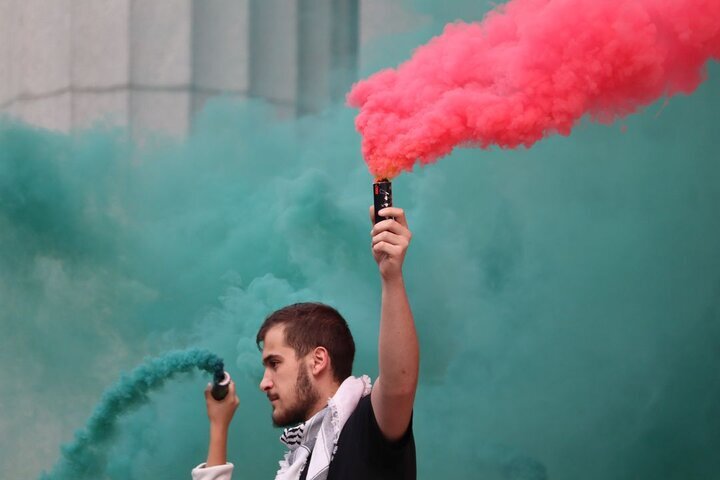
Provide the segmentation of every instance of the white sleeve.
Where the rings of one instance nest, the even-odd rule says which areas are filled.
[[[206,463],[202,463],[192,470],[192,480],[231,480],[234,465],[231,463],[227,463],[223,465],[219,465],[210,467],[206,467]]]

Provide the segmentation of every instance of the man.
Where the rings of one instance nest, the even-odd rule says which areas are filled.
[[[296,428],[286,428],[281,439],[289,447],[275,479],[323,480],[416,479],[415,448],[411,422],[414,398],[418,379],[419,351],[416,331],[403,280],[402,266],[411,237],[403,210],[391,207],[380,210],[379,214],[387,218],[372,227],[372,252],[381,274],[382,301],[378,348],[379,376],[372,388],[367,377],[356,378],[350,375],[355,347],[347,324],[337,311],[325,305],[312,303],[291,305],[271,314],[262,325],[257,336],[265,371],[260,387],[271,403],[273,424],[286,427],[300,423]],[[227,432],[238,402],[232,382],[227,396],[223,401],[212,400],[209,387],[205,393],[210,426],[210,442],[207,461],[192,470],[194,480],[230,480],[233,467],[226,459]],[[375,218],[372,206],[369,217]]]

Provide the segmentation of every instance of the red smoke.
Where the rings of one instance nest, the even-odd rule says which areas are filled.
[[[629,114],[661,97],[691,92],[704,80],[706,60],[720,58],[720,0],[513,0],[488,14],[482,22],[474,24],[457,23],[447,25],[442,34],[416,50],[412,58],[397,68],[384,70],[356,84],[348,95],[348,104],[361,108],[355,123],[363,138],[363,153],[373,176],[390,178],[405,170],[411,170],[415,162],[429,163],[449,153],[458,145],[515,147],[522,145],[528,147],[545,136],[554,133],[568,135],[577,121],[587,113],[597,120],[607,122]]]

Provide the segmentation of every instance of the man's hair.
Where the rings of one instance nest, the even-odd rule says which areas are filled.
[[[317,347],[322,346],[327,350],[330,357],[334,380],[341,382],[351,375],[355,351],[355,344],[347,323],[337,310],[327,305],[320,303],[296,303],[277,310],[267,317],[257,333],[256,342],[258,348],[262,350],[261,344],[270,328],[280,325],[284,327],[285,342],[294,349],[298,359]]]

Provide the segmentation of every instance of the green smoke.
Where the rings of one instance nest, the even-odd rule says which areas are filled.
[[[560,479],[717,478],[720,474],[720,376],[720,215],[720,165],[717,160],[720,69],[711,64],[708,81],[691,97],[678,97],[628,119],[622,126],[583,125],[569,137],[551,138],[526,151],[462,150],[438,163],[395,180],[395,203],[407,209],[414,240],[404,268],[422,347],[421,382],[414,415],[419,478]],[[144,357],[179,348],[202,348],[218,353],[236,381],[241,402],[232,427],[229,454],[242,478],[272,478],[282,454],[266,400],[257,387],[260,360],[253,338],[265,314],[295,301],[316,300],[334,304],[348,319],[359,349],[354,372],[375,375],[379,304],[378,277],[369,249],[370,183],[353,126],[354,112],[339,106],[295,122],[275,122],[271,109],[256,101],[233,103],[222,98],[211,102],[195,120],[193,133],[183,142],[159,138],[139,146],[128,140],[124,131],[96,130],[63,135],[4,120],[0,129],[0,466],[0,479],[34,479],[57,463],[60,445],[67,444],[120,372],[132,370]],[[147,404],[117,419],[114,438],[105,444],[106,479],[184,478],[207,454],[207,423],[203,394],[206,380],[189,376],[167,384]],[[423,40],[405,36],[407,50],[384,62],[390,66]]]
[[[103,393],[101,400],[83,430],[76,432],[74,442],[62,448],[62,458],[50,473],[41,475],[42,480],[84,479],[102,478],[107,461],[106,454],[107,445],[116,435],[118,417],[148,402],[148,394],[157,389],[178,373],[187,372],[195,368],[201,369],[213,374],[224,369],[222,360],[210,352],[198,349],[170,352],[160,357],[149,360],[125,376]]]

